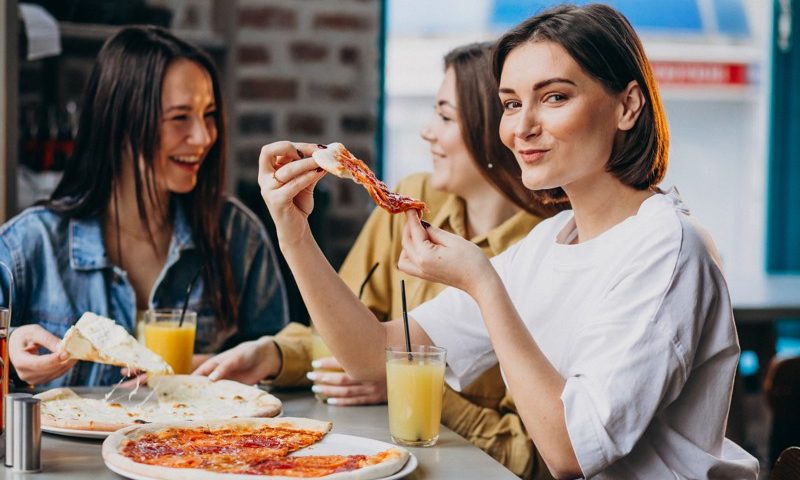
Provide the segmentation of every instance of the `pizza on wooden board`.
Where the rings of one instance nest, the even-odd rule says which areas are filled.
[[[387,185],[376,177],[375,175],[364,162],[353,155],[340,143],[331,143],[324,149],[317,150],[311,155],[317,164],[325,170],[341,178],[349,178],[365,187],[376,204],[390,213],[394,214],[413,209],[423,211],[427,208],[425,203],[408,196],[391,192]]]
[[[112,393],[104,399],[81,397],[69,388],[56,388],[36,395],[41,401],[41,425],[64,429],[112,432],[131,425],[149,423],[181,420],[200,421],[215,419],[262,417],[273,417],[280,413],[282,406],[280,400],[259,388],[228,380],[210,381],[207,377],[188,375],[151,376],[149,383],[155,400],[148,399],[131,401],[132,395],[126,389],[114,397]]]
[[[392,448],[371,454],[315,455],[303,450],[321,441],[332,427],[331,423],[311,419],[286,417],[271,419],[245,419],[205,422],[201,425],[185,422],[156,424],[130,427],[112,434],[103,444],[102,453],[105,463],[113,470],[119,473],[166,480],[200,479],[251,480],[258,478],[272,479],[323,478],[329,480],[376,479],[391,475],[400,470],[410,457],[406,449]]]
[[[68,329],[59,345],[59,350],[67,352],[71,358],[118,366],[156,374],[173,374],[173,368],[157,354],[148,349],[128,333],[124,328],[108,318],[97,315],[91,312],[85,312],[76,324]]]

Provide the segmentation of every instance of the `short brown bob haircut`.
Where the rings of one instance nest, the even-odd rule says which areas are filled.
[[[621,93],[631,81],[637,81],[646,103],[635,125],[615,143],[606,169],[623,183],[639,190],[651,189],[660,183],[665,175],[668,163],[669,134],[666,118],[651,66],[645,54],[640,40],[627,19],[613,8],[600,4],[591,4],[583,6],[557,6],[526,20],[506,33],[497,41],[493,58],[493,71],[498,84],[507,55],[517,47],[529,42],[552,42],[562,46],[587,74],[594,78],[613,94]],[[565,203],[569,201],[562,188],[537,191],[536,195],[543,203]]]

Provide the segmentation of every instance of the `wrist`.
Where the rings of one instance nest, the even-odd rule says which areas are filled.
[[[490,267],[487,271],[479,275],[474,276],[467,292],[480,305],[482,301],[490,301],[497,297],[498,290],[504,288],[502,281],[494,268]]]
[[[263,359],[261,363],[265,365],[264,379],[269,380],[273,379],[278,376],[282,368],[283,360],[281,351],[274,340],[270,337],[265,337],[258,340],[260,353],[259,357]]]

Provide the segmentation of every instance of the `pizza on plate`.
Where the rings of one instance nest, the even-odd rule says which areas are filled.
[[[421,211],[426,210],[426,203],[408,196],[391,192],[387,185],[376,177],[366,164],[361,160],[352,155],[341,143],[331,143],[324,149],[317,150],[311,155],[319,166],[329,172],[341,178],[348,178],[365,187],[376,204],[390,213],[394,214],[413,209]]]
[[[118,473],[163,480],[184,479],[251,479],[255,476],[268,479],[323,478],[330,480],[375,479],[390,475],[401,469],[410,456],[407,450],[393,447],[376,452],[330,455],[313,454],[313,447],[324,438],[331,428],[331,422],[289,417],[272,419],[246,419],[206,422],[201,425],[184,422],[156,424],[127,428],[111,435],[103,444],[102,453],[105,463]]]
[[[170,374],[174,371],[169,364],[164,361],[162,357],[148,349],[128,333],[124,328],[108,318],[97,315],[91,312],[85,312],[76,324],[70,327],[65,334],[59,346],[60,351],[66,351],[71,358],[118,366],[156,374]]]
[[[153,376],[149,381],[152,395],[134,399],[134,392],[123,390],[114,395],[115,389],[104,399],[82,397],[69,388],[56,388],[36,395],[41,401],[41,418],[43,426],[64,429],[112,432],[131,425],[158,422],[181,420],[202,421],[216,419],[271,417],[278,415],[282,407],[280,400],[259,388],[228,380],[210,381],[207,377],[190,375]]]

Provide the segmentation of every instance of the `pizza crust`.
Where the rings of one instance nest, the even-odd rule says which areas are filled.
[[[328,172],[341,178],[353,178],[349,171],[342,166],[337,158],[337,155],[343,155],[346,151],[346,150],[343,144],[336,142],[327,145],[327,148],[317,150],[312,153],[312,157],[319,166]]]
[[[131,474],[159,480],[254,480],[258,479],[281,480],[297,480],[298,477],[234,474],[227,474],[191,468],[176,468],[138,463],[120,453],[121,446],[128,440],[135,440],[146,434],[169,428],[194,427],[203,426],[212,429],[225,429],[237,426],[255,427],[267,424],[284,428],[328,432],[333,425],[329,422],[305,418],[285,417],[276,419],[245,419],[213,421],[200,423],[188,422],[180,422],[128,427],[114,433],[105,440],[102,447],[102,457],[109,468],[122,475]],[[410,453],[404,448],[391,448],[381,463],[370,465],[357,470],[335,473],[321,477],[326,480],[368,480],[379,479],[393,474],[401,470],[410,457]],[[301,449],[292,455],[301,455],[305,449]],[[363,452],[353,452],[350,454],[363,454]]]

